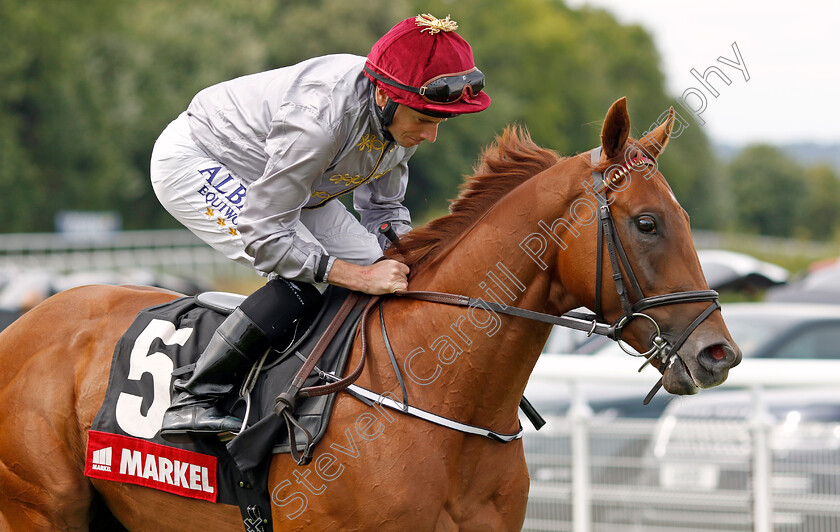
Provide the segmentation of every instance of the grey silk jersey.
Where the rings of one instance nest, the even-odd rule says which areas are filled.
[[[238,228],[247,253],[253,257],[256,270],[269,274],[274,273],[286,278],[313,282],[316,268],[324,253],[319,247],[298,237],[295,230],[302,209],[315,209],[353,190],[355,209],[359,212],[362,225],[373,234],[382,222],[391,222],[399,234],[410,229],[410,214],[402,204],[408,180],[407,162],[416,150],[383,140],[375,106],[373,84],[363,75],[364,57],[342,54],[316,58],[291,66],[233,79],[204,89],[195,96],[187,110],[192,138],[208,155],[222,163],[242,181],[248,190],[240,192],[242,209],[238,217]]]

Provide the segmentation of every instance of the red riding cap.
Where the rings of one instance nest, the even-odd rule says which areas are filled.
[[[419,111],[454,115],[482,111],[490,105],[490,97],[482,90],[484,82],[483,74],[476,69],[470,45],[455,32],[458,25],[447,17],[441,20],[426,14],[401,21],[374,44],[366,60],[365,74],[394,101]]]

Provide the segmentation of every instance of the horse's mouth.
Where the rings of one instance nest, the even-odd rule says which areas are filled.
[[[670,394],[683,395],[696,394],[700,388],[706,389],[720,385],[727,379],[729,370],[740,362],[741,358],[740,350],[736,345],[723,342],[716,342],[703,347],[692,357],[693,352],[690,347],[687,353],[678,353],[670,357],[668,364],[663,373],[663,385]]]
[[[699,390],[700,386],[691,373],[688,368],[679,355],[672,356],[663,374],[663,385],[666,391],[675,395],[687,395],[696,394]]]

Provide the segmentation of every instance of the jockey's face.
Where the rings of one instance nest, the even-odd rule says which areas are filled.
[[[395,140],[400,146],[408,148],[416,146],[425,141],[434,142],[436,138],[439,124],[447,119],[428,116],[399,103],[394,115],[392,122],[387,128]],[[383,107],[387,102],[387,96],[378,88],[376,94],[377,104]]]

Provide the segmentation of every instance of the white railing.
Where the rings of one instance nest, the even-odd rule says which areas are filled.
[[[256,275],[252,269],[234,262],[214,250],[187,230],[156,230],[152,231],[127,231],[101,235],[95,238],[83,238],[52,233],[0,234],[0,266],[22,269],[38,268],[61,274],[80,271],[103,270],[146,269],[194,278],[241,277]]]
[[[248,276],[254,273],[250,269],[232,262],[213,250],[186,229],[170,230],[127,231],[89,235],[45,233],[0,234],[0,266],[34,267],[62,273],[83,270],[117,270],[123,268],[147,268],[172,274],[201,277],[230,276]],[[695,230],[693,233],[695,244],[699,249],[721,248],[761,254],[769,250],[778,255],[819,258],[840,255],[840,244],[828,242],[812,242],[753,235],[744,235]]]
[[[768,532],[773,531],[840,532],[840,414],[834,422],[802,423],[797,443],[805,448],[826,448],[820,452],[801,453],[798,449],[778,445],[778,435],[785,427],[771,420],[763,398],[767,390],[782,387],[837,387],[840,383],[840,360],[767,360],[747,359],[733,369],[727,382],[714,390],[702,390],[700,395],[740,389],[752,394],[752,412],[742,420],[698,419],[678,423],[674,418],[633,419],[593,413],[589,403],[604,398],[609,389],[637,390],[639,402],[659,376],[651,367],[638,374],[638,359],[611,356],[569,355],[543,355],[532,375],[529,388],[541,405],[551,404],[551,389],[556,390],[557,411],[548,410],[548,425],[538,432],[530,430],[523,439],[532,483],[525,529],[580,532],[621,530],[640,531],[678,530],[696,532],[716,530]],[[672,451],[663,452],[663,440],[686,449],[716,449],[713,464],[703,452],[689,453],[675,462]],[[693,397],[677,399],[687,406]]]

